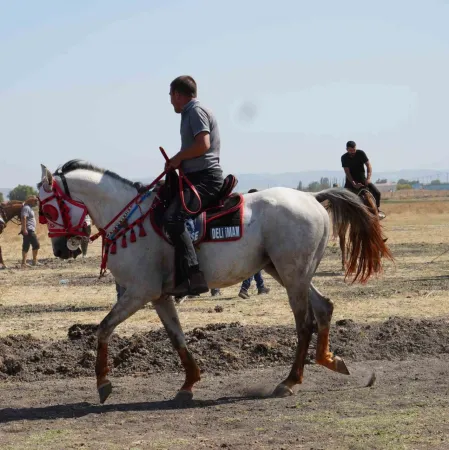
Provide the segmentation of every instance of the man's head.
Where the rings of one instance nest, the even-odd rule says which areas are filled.
[[[190,76],[184,75],[186,76],[180,76],[173,80],[170,85],[170,99],[176,113],[181,113],[184,106],[197,96],[197,86],[195,80]]]
[[[346,150],[352,155],[354,155],[356,151],[356,143],[353,141],[348,141],[346,145]]]
[[[24,203],[27,205],[29,205],[31,207],[36,207],[38,204],[38,198],[36,196],[32,195],[26,199]]]

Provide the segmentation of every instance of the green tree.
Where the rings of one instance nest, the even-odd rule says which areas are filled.
[[[319,182],[315,181],[308,184],[307,191],[312,192],[317,192],[321,190],[321,184]]]
[[[4,197],[2,192],[0,192],[0,203],[3,202],[4,202]]]
[[[438,179],[434,180],[432,180],[430,184],[433,185],[440,185],[441,183],[442,182]]]
[[[303,189],[303,185],[302,181],[299,181],[297,188],[297,190],[298,190],[302,191]]]
[[[404,179],[400,179],[397,181],[397,185],[406,185],[406,184],[410,185],[419,184],[419,181],[417,180],[410,180]]]
[[[397,184],[396,187],[397,190],[401,190],[412,189],[412,186],[413,185],[405,183],[407,184]]]
[[[377,179],[376,184],[385,184],[387,183],[387,179]]]
[[[26,185],[19,185],[9,192],[8,197],[11,200],[16,200],[23,201],[27,199],[30,195],[36,195],[38,194],[33,187]]]
[[[320,190],[322,190],[326,189],[330,187],[330,183],[329,178],[325,177],[323,177],[320,179],[320,183],[321,187]]]

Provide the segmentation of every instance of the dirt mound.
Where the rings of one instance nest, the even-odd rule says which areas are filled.
[[[186,334],[187,344],[203,371],[216,373],[283,364],[291,364],[296,343],[296,334],[293,327],[266,327],[244,326],[237,322],[226,324],[216,324],[194,329]],[[402,359],[423,356],[433,356],[449,352],[449,328],[446,320],[433,321],[392,318],[382,323],[362,325],[347,319],[338,321],[331,331],[331,351],[355,361],[381,359]],[[30,336],[11,336],[0,339],[0,378],[13,378],[28,381],[50,378],[93,376],[96,354],[96,325],[75,324],[69,328],[67,341],[46,342],[35,339]],[[164,329],[127,337],[111,336],[109,351],[112,376],[156,373],[181,370],[181,366]],[[309,357],[313,362],[316,341],[314,336],[311,344]]]

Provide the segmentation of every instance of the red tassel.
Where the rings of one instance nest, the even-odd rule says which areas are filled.
[[[130,242],[132,243],[136,242],[136,236],[134,230],[134,228],[131,229],[130,238]]]
[[[114,241],[111,246],[110,254],[116,254],[117,251],[116,242]]]
[[[142,222],[140,222],[139,225],[139,237],[143,237],[147,236],[147,235],[143,226]]]
[[[126,248],[127,246],[126,235],[125,233],[122,237],[122,241],[121,244],[122,248]]]

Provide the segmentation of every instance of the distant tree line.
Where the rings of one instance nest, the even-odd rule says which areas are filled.
[[[327,177],[323,177],[318,181],[313,181],[306,186],[304,186],[302,181],[299,181],[297,188],[297,190],[303,191],[306,192],[318,192],[322,190],[327,189],[331,187],[335,184],[339,185],[338,184],[338,179],[336,178],[330,179]]]
[[[13,189],[9,192],[8,196],[9,200],[17,200],[22,201],[26,200],[29,196],[38,194],[36,190],[32,187],[27,185],[18,185]]]

